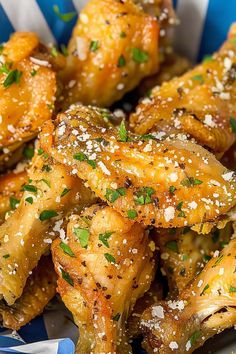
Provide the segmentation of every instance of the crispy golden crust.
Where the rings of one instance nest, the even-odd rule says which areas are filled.
[[[230,124],[230,117],[234,117],[236,112],[236,82],[235,78],[236,74],[236,43],[230,39],[235,36],[236,29],[236,25],[233,25],[230,31],[228,39],[219,52],[214,55],[211,60],[207,60],[182,76],[163,84],[160,89],[153,90],[151,100],[146,100],[137,107],[136,113],[131,115],[131,125],[134,129],[136,133],[143,134],[149,132],[162,132],[164,137],[178,134],[183,132],[189,136],[194,138],[203,146],[205,146],[216,153],[223,153],[232,145],[235,140],[235,134],[232,130]]]
[[[9,328],[13,330],[18,330],[24,325],[31,321],[35,317],[41,313],[46,305],[53,297],[56,293],[56,282],[57,278],[54,269],[53,264],[50,257],[42,257],[37,266],[33,271],[31,276],[28,279],[21,297],[11,306],[8,306],[4,304],[0,304],[0,315],[2,318],[4,327]]]
[[[7,211],[11,210],[12,205],[11,204],[11,198],[13,198],[19,201],[23,193],[21,189],[23,185],[27,182],[28,178],[26,171],[23,171],[18,173],[11,172],[4,175],[0,176],[0,224],[3,219]]]
[[[127,92],[134,88],[143,78],[156,72],[158,68],[158,40],[159,30],[156,18],[144,13],[141,8],[137,6],[130,0],[124,2],[111,0],[91,0],[81,12],[80,17],[73,31],[73,34],[69,44],[69,55],[67,58],[67,66],[61,77],[64,84],[64,90],[62,100],[63,107],[66,108],[72,103],[81,102],[85,104],[95,104],[99,106],[110,106],[113,102],[118,100]],[[143,58],[134,60],[133,55],[134,48],[141,51]]]
[[[81,178],[86,181],[89,187],[102,199],[106,201],[125,216],[131,209],[135,214],[134,219],[147,225],[151,224],[157,227],[181,227],[200,223],[208,221],[217,222],[220,216],[225,213],[234,206],[236,201],[234,172],[229,172],[216,160],[214,156],[201,147],[191,142],[178,140],[160,142],[142,137],[130,134],[127,142],[122,142],[117,130],[110,128],[104,128],[106,124],[100,111],[93,108],[79,105],[61,115],[53,122],[48,121],[44,126],[41,136],[41,142],[49,154],[58,161],[67,165]]]
[[[176,354],[191,353],[205,342],[210,337],[235,324],[236,320],[235,302],[236,300],[236,240],[234,239],[219,253],[215,253],[215,255],[207,264],[203,270],[182,292],[179,296],[176,301],[161,302],[156,304],[145,311],[142,317],[142,324],[145,337],[144,343],[148,353],[153,353],[168,354],[173,353],[173,346]]]
[[[50,118],[52,114],[56,90],[56,75],[48,60],[49,55],[45,48],[40,45],[39,40],[36,34],[24,32],[16,32],[4,46],[1,56],[4,62],[0,68],[0,114],[1,118],[0,129],[0,148],[5,148],[3,153],[8,154],[8,152],[16,149],[25,141],[29,140],[37,134],[43,122]],[[15,81],[7,86],[6,81],[13,72],[13,70],[18,70],[18,84]],[[2,153],[0,158],[3,158]]]
[[[229,241],[232,234],[232,227],[231,223],[228,223],[223,229],[219,230],[215,228],[210,234],[204,235],[200,235],[188,228],[181,229],[157,230],[156,233],[155,241],[160,251],[161,264],[168,280],[169,292],[168,296],[172,298],[175,295],[183,291],[187,285],[200,272],[216,250],[221,250]]]
[[[150,241],[143,227],[138,223],[133,224],[128,220],[124,218],[113,209],[107,206],[94,205],[79,216],[72,216],[67,228],[67,234],[69,250],[64,252],[60,239],[55,240],[52,246],[52,252],[54,264],[59,277],[58,290],[63,300],[72,313],[80,331],[80,338],[78,352],[84,354],[92,352],[97,353],[132,353],[126,337],[125,322],[137,299],[143,295],[149,288],[155,272],[155,263],[151,249],[149,245]],[[81,233],[87,233],[86,242],[83,237]]]
[[[60,231],[60,222],[53,232],[49,232],[49,228],[54,222],[63,218],[76,204],[82,207],[94,201],[94,197],[90,191],[85,188],[81,180],[76,177],[70,176],[66,167],[60,164],[56,164],[50,159],[39,149],[34,158],[28,177],[30,181],[26,186],[22,198],[18,207],[15,211],[0,227],[0,293],[9,305],[13,304],[17,298],[21,296],[26,281],[31,270],[37,265],[38,261],[48,248],[51,241],[57,236]]]

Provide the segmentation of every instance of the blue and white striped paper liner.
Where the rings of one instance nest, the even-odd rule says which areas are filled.
[[[228,30],[232,22],[236,20],[236,0],[174,0],[176,11],[181,22],[180,26],[176,29],[175,41],[177,49],[194,61],[199,60],[205,55],[217,50],[225,39]],[[67,22],[63,22],[54,11],[54,6],[57,5],[61,13],[76,12],[78,13],[88,0],[0,0],[0,42],[6,41],[14,30],[25,30],[34,31],[40,34],[41,39],[46,43],[67,43],[78,16],[73,17],[71,21]]]

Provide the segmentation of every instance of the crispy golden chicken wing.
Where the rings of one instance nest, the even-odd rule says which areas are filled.
[[[98,205],[94,205],[79,216],[72,216],[67,228],[67,243],[62,243],[60,239],[55,240],[52,246],[52,252],[54,264],[59,277],[58,290],[64,302],[72,313],[80,331],[80,338],[78,346],[78,353],[121,353],[131,353],[131,349],[127,341],[125,323],[137,299],[143,295],[149,288],[155,272],[155,263],[151,246],[153,242],[148,237],[148,232],[138,223],[133,224],[128,220],[124,218],[111,207]]]
[[[49,154],[59,162],[65,164],[81,178],[86,181],[88,186],[102,199],[106,201],[126,217],[145,224],[165,228],[192,225],[209,221],[217,222],[221,216],[233,207],[236,203],[235,186],[236,182],[234,173],[229,171],[218,162],[213,155],[201,147],[191,142],[178,140],[160,142],[149,135],[137,136],[127,132],[123,123],[118,130],[108,126],[99,109],[78,105],[64,114],[60,114],[54,122],[49,121],[45,124],[41,137],[41,143]]]
[[[152,90],[152,96],[150,100],[146,99],[138,106],[135,113],[131,115],[131,125],[134,129],[136,133],[143,134],[150,132],[158,132],[163,137],[170,136],[174,136],[180,133],[184,133],[215,153],[222,154],[234,143],[236,135],[231,126],[231,121],[236,115],[236,43],[231,39],[235,36],[236,30],[236,24],[231,27],[228,39],[219,51],[189,72],[180,77],[163,84],[160,89]]]
[[[169,297],[172,297],[177,294],[182,292],[189,282],[198,274],[213,255],[216,250],[221,250],[229,241],[232,234],[232,227],[231,223],[227,223],[225,227],[220,230],[215,227],[210,234],[204,235],[200,235],[188,228],[163,230],[160,229],[156,231],[155,241],[160,250],[160,255],[163,272],[167,275],[169,290]]]
[[[235,308],[236,298],[236,239],[233,239],[220,253],[216,251],[214,255],[199,275],[187,286],[183,290],[176,301],[169,301],[157,303],[144,312],[141,323],[145,337],[144,343],[148,353],[158,353],[162,354],[177,353],[181,354],[186,353],[191,353],[205,342],[210,337],[232,326],[236,323],[236,312]]]
[[[9,306],[3,303],[0,303],[0,318],[2,316],[3,326],[14,330],[18,330],[24,325],[31,321],[35,317],[41,313],[46,305],[53,297],[56,293],[56,281],[57,279],[51,259],[49,256],[45,257],[43,256],[40,260],[38,264],[29,277],[25,286],[23,293],[19,299],[11,306]]]
[[[28,178],[26,170],[18,173],[11,172],[4,175],[0,176],[0,222],[1,224],[4,219],[5,215],[9,210],[15,210],[19,203],[22,195],[23,194],[22,187],[27,182]]]
[[[28,176],[29,178],[28,183],[23,186],[24,192],[18,207],[15,211],[0,227],[0,297],[3,297],[8,304],[12,305],[21,295],[30,271],[37,265],[38,261],[48,248],[54,237],[59,236],[61,221],[67,212],[77,205],[84,206],[94,201],[94,196],[83,184],[77,177],[70,176],[68,170],[64,165],[56,164],[39,148],[35,156],[30,170]],[[56,226],[50,232],[49,228],[52,223],[57,220]]]
[[[67,58],[67,65],[61,76],[64,86],[64,90],[61,99],[63,108],[67,108],[71,103],[81,102],[85,104],[95,104],[99,106],[109,106],[115,101],[119,100],[124,94],[132,89],[145,77],[154,73],[158,70],[158,45],[159,27],[156,18],[147,14],[131,0],[124,1],[110,0],[91,0],[81,12],[78,22],[74,29],[72,37],[69,44],[69,54]]]
[[[28,32],[17,32],[12,35],[10,39],[3,47],[0,58],[0,161],[7,158],[6,156],[16,149],[25,141],[32,139],[38,132],[43,122],[50,118],[52,114],[57,86],[56,81],[56,68],[59,66],[60,62],[56,65],[47,48],[41,45],[36,34]]]

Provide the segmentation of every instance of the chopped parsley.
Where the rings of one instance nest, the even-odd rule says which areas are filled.
[[[183,201],[182,201],[178,203],[176,207],[177,210],[181,211],[183,205]]]
[[[232,292],[236,292],[236,287],[230,286],[229,290],[230,294]]]
[[[126,61],[124,56],[123,55],[119,55],[121,56],[119,57],[117,66],[120,67],[124,67],[126,65]]]
[[[114,257],[110,254],[109,253],[105,253],[104,256],[109,263],[116,263],[116,261]]]
[[[207,285],[205,286],[200,294],[200,296],[204,295],[205,291],[209,288],[209,284],[205,284]]]
[[[90,52],[96,52],[98,50],[99,46],[99,41],[93,41],[95,40],[91,41],[90,46]]]
[[[193,75],[192,80],[197,81],[201,84],[205,83],[204,82],[204,79],[202,75],[198,74],[194,76]]]
[[[187,254],[183,254],[182,257],[182,261],[186,261],[189,257]]]
[[[24,200],[30,204],[33,204],[33,198],[32,197],[28,197]]]
[[[68,283],[72,286],[74,285],[73,279],[70,277],[69,273],[65,271],[61,268],[61,270],[62,278]]]
[[[75,257],[75,255],[73,251],[71,249],[66,243],[62,242],[61,241],[59,245],[60,247],[63,251],[66,255],[67,254],[72,257]]]
[[[18,205],[20,202],[21,201],[13,197],[10,197],[10,206],[12,210],[15,210]]]
[[[127,211],[127,215],[129,219],[133,220],[134,219],[138,216],[138,213],[135,211],[137,210],[131,209]]]
[[[60,196],[63,197],[64,196],[71,191],[71,189],[65,188],[64,189],[61,194]]]
[[[32,78],[33,77],[37,74],[37,71],[34,69],[33,69],[30,74],[31,74]]]
[[[52,168],[48,165],[43,165],[42,167],[42,171],[49,172],[50,172]]]
[[[119,128],[119,137],[121,142],[127,142],[128,138],[128,134],[126,128],[124,120],[123,120],[120,125]]]
[[[140,187],[135,194],[134,198],[135,204],[139,205],[143,205],[152,203],[153,201],[151,197],[155,192],[155,190],[153,188],[149,187]]]
[[[102,234],[99,234],[99,239],[103,244],[105,246],[108,248],[109,248],[109,245],[108,240],[111,236],[113,233],[114,232],[106,232]]]
[[[142,63],[143,63],[147,62],[149,58],[149,54],[147,52],[140,50],[142,49],[137,48],[133,48],[132,51],[132,59],[136,62],[141,64]]]
[[[170,194],[174,194],[175,190],[176,192],[176,187],[172,186],[169,187],[169,192]]]
[[[96,167],[96,162],[94,160],[90,160],[84,153],[80,152],[81,153],[77,153],[73,155],[73,158],[76,160],[80,161],[84,161],[87,162],[94,170]]]
[[[45,210],[41,212],[39,217],[40,221],[44,221],[52,218],[58,216],[58,213],[56,211],[52,210]]]
[[[170,240],[172,241],[168,241],[165,245],[165,247],[171,250],[176,253],[179,253],[179,250],[178,245],[176,240]]]
[[[3,258],[6,259],[10,257],[10,254],[7,254],[3,255]]]
[[[21,76],[22,76],[22,72],[16,69],[12,70],[9,70],[7,74],[7,76],[4,81],[3,84],[4,87],[6,88],[10,87],[13,83],[19,84]]]
[[[88,244],[89,236],[90,234],[88,229],[84,228],[75,227],[73,230],[74,233],[78,239],[82,248],[87,248]]]
[[[59,8],[58,5],[54,5],[53,8],[54,13],[57,15],[60,20],[66,23],[71,21],[71,20],[77,16],[77,13],[75,12],[61,13]]]
[[[224,256],[222,254],[215,262],[212,267],[213,268],[217,266],[222,260]]]
[[[189,339],[191,346],[194,346],[195,344],[201,336],[201,331],[199,330],[197,331],[195,331],[191,336]]]
[[[26,184],[28,185],[24,185],[22,188],[22,191],[26,191],[34,193],[37,193],[37,189],[38,190],[36,186],[30,184]]]
[[[120,313],[117,313],[114,317],[113,315],[113,320],[116,321],[118,321],[119,320],[121,316]]]
[[[190,187],[192,186],[199,185],[203,183],[204,182],[200,180],[193,177],[189,177],[185,179],[184,179],[180,182],[182,186]]]
[[[28,159],[32,159],[32,158],[34,155],[34,148],[29,146],[26,146],[23,151],[23,153],[24,157]]]
[[[120,34],[120,38],[125,38],[127,36],[125,32],[123,31],[121,31]]]
[[[38,150],[38,154],[39,156],[43,154],[44,152],[44,150],[40,148]]]
[[[236,133],[236,119],[232,117],[231,116],[229,120],[230,122],[231,128],[233,133]]]
[[[105,197],[109,202],[113,203],[121,196],[127,195],[126,194],[126,189],[122,187],[117,189],[113,189],[107,188],[106,191]]]

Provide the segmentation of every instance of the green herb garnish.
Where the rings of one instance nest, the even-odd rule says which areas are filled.
[[[61,13],[59,8],[58,5],[54,5],[53,8],[54,13],[57,15],[59,19],[66,23],[71,21],[71,20],[77,16],[77,13],[75,12]]]
[[[138,216],[138,213],[135,211],[137,210],[131,209],[127,211],[127,215],[129,219],[133,220],[134,219]]]
[[[109,202],[113,203],[121,196],[127,195],[126,194],[126,189],[121,187],[121,188],[116,189],[112,189],[108,188],[107,187],[105,197]]]
[[[27,184],[29,185],[25,185],[22,187],[22,191],[26,191],[34,193],[37,193],[37,187],[33,185]]]
[[[111,236],[113,233],[114,232],[106,232],[102,234],[99,234],[99,239],[104,245],[105,246],[108,248],[109,248],[109,245],[108,240]]]
[[[137,48],[133,48],[132,51],[132,58],[135,62],[139,63],[143,63],[147,62],[149,58],[149,54],[147,52],[140,50],[142,49]]]
[[[90,46],[90,48],[89,48],[91,52],[96,52],[99,47],[99,41],[91,41]]]
[[[90,160],[84,153],[80,152],[81,153],[77,153],[73,155],[73,158],[76,160],[80,161],[84,161],[87,162],[94,170],[96,167],[96,162],[94,160]]]
[[[32,197],[28,197],[24,200],[26,201],[30,204],[33,204],[33,198]]]
[[[180,253],[179,252],[177,241],[173,240],[172,241],[168,241],[165,245],[165,247],[171,250],[176,253]]]
[[[13,197],[10,197],[10,206],[12,210],[15,210],[17,206],[20,202],[21,201]]]
[[[61,270],[62,278],[68,283],[72,286],[74,286],[74,284],[73,280],[70,276],[68,272],[64,271],[61,267]]]
[[[109,253],[105,253],[104,255],[106,259],[109,263],[116,263],[116,261],[114,257],[110,254]]]
[[[32,159],[32,158],[34,155],[34,148],[32,147],[26,146],[23,151],[23,153],[24,157],[28,159]]]
[[[124,120],[123,120],[120,125],[119,128],[119,137],[121,142],[127,142],[128,138],[128,134],[126,128]]]
[[[230,123],[231,127],[233,133],[236,133],[236,119],[232,117],[230,117],[229,121],[230,119]]]
[[[204,295],[205,291],[209,288],[209,284],[205,284],[207,285],[205,286],[200,294],[200,296]]]
[[[82,248],[87,248],[88,244],[89,236],[90,234],[88,229],[84,228],[75,227],[73,230],[74,233],[78,239]]]
[[[119,57],[117,66],[120,67],[124,67],[126,63],[125,57],[123,55],[119,55],[121,56]]]
[[[63,251],[66,255],[67,254],[72,257],[75,257],[75,255],[73,251],[71,249],[66,243],[62,242],[61,241],[59,245],[60,247]]]
[[[41,212],[39,217],[40,221],[44,221],[52,218],[58,216],[58,213],[56,211],[52,210],[45,210]]]
[[[66,195],[69,191],[70,192],[71,189],[65,188],[64,189],[61,194],[60,196],[62,197]]]
[[[134,196],[134,198],[135,204],[139,205],[143,205],[152,203],[153,201],[151,197],[155,192],[155,190],[153,188],[149,187],[142,187],[138,189]]]

